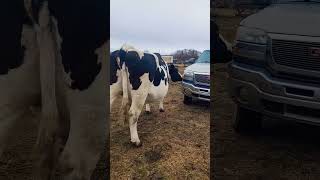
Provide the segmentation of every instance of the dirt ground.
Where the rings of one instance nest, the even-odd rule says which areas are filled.
[[[17,121],[14,128],[14,132],[9,138],[9,142],[3,154],[0,158],[0,180],[32,180],[31,176],[32,170],[32,153],[33,147],[35,143],[37,134],[37,125],[40,118],[40,112],[37,108],[36,111],[30,111],[26,112],[24,117],[24,121]],[[108,176],[107,171],[108,167],[108,163],[104,154],[98,163],[94,172],[91,179],[94,180],[105,180]],[[62,179],[59,176],[59,172],[56,172],[56,179]]]
[[[141,148],[133,147],[130,143],[130,135],[128,125],[122,126],[120,122],[118,113],[121,102],[117,102],[111,116],[111,146],[110,150],[111,158],[111,179],[209,179],[209,118],[210,112],[209,103],[196,103],[192,105],[183,105],[183,95],[181,89],[181,83],[170,83],[169,90],[164,103],[165,112],[159,112],[157,103],[151,105],[152,114],[146,114],[143,110],[138,122],[138,129],[139,137],[143,144]]]
[[[260,133],[248,135],[241,135],[235,132],[232,127],[232,118],[235,105],[228,95],[227,90],[227,69],[225,64],[219,64],[214,66],[213,82],[214,80],[213,101],[214,112],[212,118],[213,131],[211,134],[214,142],[213,147],[214,175],[215,179],[220,180],[236,179],[243,180],[308,180],[319,179],[320,171],[320,128],[312,126],[300,124],[292,122],[282,121],[278,119],[265,118],[263,122],[264,127]],[[233,17],[218,17],[217,21],[220,27],[222,33],[230,42],[234,39],[236,27],[241,18]]]

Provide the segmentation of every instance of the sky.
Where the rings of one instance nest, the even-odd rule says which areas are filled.
[[[132,45],[137,48],[144,51],[157,52],[163,54],[170,54],[180,49],[194,49],[200,51],[202,51],[210,48],[210,0],[110,0],[111,10],[111,19],[110,23],[111,47],[112,51],[120,48],[125,43]]]

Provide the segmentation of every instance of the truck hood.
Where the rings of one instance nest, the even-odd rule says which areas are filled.
[[[259,12],[248,17],[241,22],[240,25],[248,27],[256,28],[264,30],[269,33],[275,33],[297,35],[316,36],[320,36],[320,3],[313,3],[302,3],[280,4],[274,4],[264,9]]]
[[[186,71],[190,71],[199,73],[210,74],[210,63],[196,63],[194,64],[193,64],[189,66],[184,70]]]

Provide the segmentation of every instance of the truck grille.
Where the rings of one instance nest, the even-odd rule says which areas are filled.
[[[272,55],[275,62],[277,64],[289,67],[308,70],[319,71],[320,71],[320,43],[302,42],[293,41],[279,40],[273,39],[272,42]]]
[[[209,84],[210,84],[210,75],[196,74],[194,76],[196,83]]]

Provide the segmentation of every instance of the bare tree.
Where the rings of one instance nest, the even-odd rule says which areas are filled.
[[[175,53],[172,54],[174,58],[175,59],[180,63],[182,63],[192,58],[198,58],[198,57],[200,53],[199,51],[192,49],[185,49],[181,50],[177,50]]]

